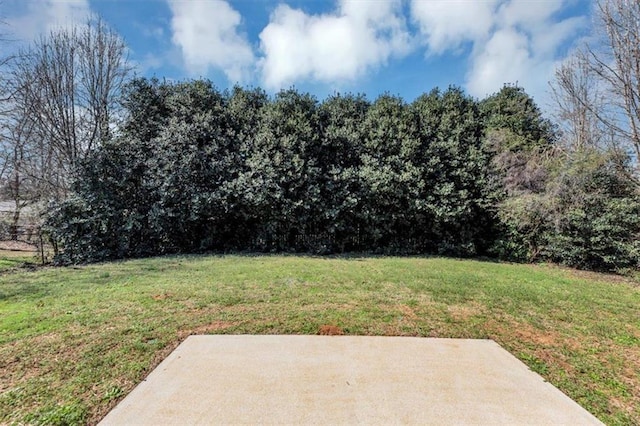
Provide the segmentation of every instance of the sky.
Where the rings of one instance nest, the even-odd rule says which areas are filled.
[[[469,94],[480,99],[498,91],[505,84],[519,84],[540,103],[548,102],[549,84],[556,68],[590,33],[592,25],[592,0],[213,0],[0,0],[0,16],[5,22],[5,32],[12,41],[4,44],[3,49],[14,49],[56,28],[85,22],[88,16],[98,15],[123,37],[129,49],[129,57],[138,75],[176,80],[208,77],[222,90],[237,84],[247,87],[261,87],[271,94],[293,87],[322,99],[337,92],[365,93],[371,100],[383,93],[402,96],[408,102],[436,87],[444,89],[451,85],[462,87]]]

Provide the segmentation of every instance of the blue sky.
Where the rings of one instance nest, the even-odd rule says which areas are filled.
[[[435,87],[460,86],[472,95],[481,98],[498,90],[506,83],[519,83],[541,103],[546,103],[548,86],[555,68],[591,32],[591,0],[192,0],[191,0],[0,0],[0,15],[7,22],[7,31],[13,39],[28,42],[41,34],[59,26],[85,21],[89,14],[98,14],[124,38],[130,49],[130,59],[137,65],[137,74],[177,80],[202,77],[209,78],[222,89],[235,84],[264,87],[270,94],[292,86],[312,93],[321,99],[335,92],[365,93],[371,100],[383,92],[399,95],[409,101]]]

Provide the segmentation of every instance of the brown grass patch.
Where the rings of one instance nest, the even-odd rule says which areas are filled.
[[[339,327],[334,325],[321,325],[319,329],[318,334],[321,335],[344,335],[344,331]]]
[[[0,242],[0,251],[19,252],[31,252],[35,253],[37,249],[37,245],[21,241],[11,240],[4,240]]]
[[[404,316],[405,317],[412,320],[416,320],[419,318],[418,317],[415,312],[412,308],[406,305],[396,305],[396,309],[400,311]]]
[[[173,296],[173,294],[169,292],[162,292],[164,293],[155,294],[151,296],[153,300],[160,301],[172,298]]]
[[[234,322],[217,320],[205,325],[198,326],[189,331],[188,335],[213,334],[231,328],[238,325],[238,322]]]
[[[451,305],[447,306],[447,311],[452,319],[457,322],[466,322],[471,318],[475,316],[483,314],[483,310],[481,306],[477,304],[466,304],[464,305]]]
[[[51,370],[53,364],[63,357],[61,342],[63,341],[58,333],[47,333],[42,335],[34,336],[26,338],[21,341],[13,343],[3,349],[0,353],[0,392],[4,392],[34,378],[42,376]],[[73,353],[77,348],[69,348],[69,352]],[[35,353],[39,355],[32,355]]]
[[[547,347],[554,347],[559,346],[559,338],[558,333],[547,330],[540,330],[527,323],[520,323],[516,324],[513,324],[513,333],[518,341],[531,342],[538,346]]]
[[[618,347],[617,350],[624,361],[624,366],[620,375],[620,381],[630,389],[630,396],[624,401],[616,397],[612,397],[612,404],[614,404],[632,417],[637,414],[640,409],[640,383],[637,378],[640,377],[640,346],[622,348]]]
[[[541,329],[535,327],[529,323],[517,321],[511,317],[503,315],[490,320],[485,323],[486,328],[492,338],[503,341],[507,340],[533,344],[536,346],[546,348],[566,348],[573,351],[581,349],[583,345],[577,338],[564,335],[555,330]]]
[[[625,284],[638,287],[640,284],[637,280],[627,276],[618,274],[574,269],[566,266],[554,264],[546,264],[542,265],[536,265],[537,267],[542,268],[554,269],[562,271],[572,278],[576,278],[581,280],[598,281],[610,283]]]

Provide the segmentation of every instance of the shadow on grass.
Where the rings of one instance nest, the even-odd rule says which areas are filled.
[[[462,257],[443,254],[396,253],[360,252],[352,252],[320,254],[305,252],[284,251],[278,252],[236,251],[209,251],[197,253],[178,253],[171,255],[166,255],[166,257],[184,257],[188,258],[217,257],[233,256],[250,258],[286,257],[293,257],[315,259],[361,261],[359,260],[390,258],[421,259],[443,259],[459,261],[473,261],[494,264],[527,264],[525,263],[502,260],[485,256],[476,256]]]
[[[41,283],[35,283],[28,277],[22,277],[16,276],[14,280],[0,284],[0,301],[21,297],[25,297],[37,294],[38,296],[42,296],[50,294],[50,291]],[[0,270],[0,275],[6,275],[24,271],[28,271],[32,272],[40,269],[40,265],[30,262],[21,261],[16,260],[15,265],[8,267],[4,267],[6,264],[6,258],[1,261],[4,269]]]
[[[0,301],[26,297],[34,295],[43,296],[49,295],[50,291],[45,287],[40,284],[34,284],[27,281],[8,285],[4,285],[0,286]]]

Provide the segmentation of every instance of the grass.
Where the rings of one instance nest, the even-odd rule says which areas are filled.
[[[69,268],[46,268],[35,271],[13,270],[0,274],[0,423],[65,424],[96,423],[188,335],[209,333],[316,334],[322,325],[333,325],[352,335],[398,335],[493,339],[607,424],[640,424],[640,288],[632,281],[613,276],[578,272],[551,266],[516,265],[437,258],[322,258],[283,256],[190,256],[158,258]]]
[[[8,250],[4,250],[0,249],[0,273],[8,271],[13,269],[22,267],[26,264],[30,264],[39,263],[40,261],[35,252],[15,251]]]

